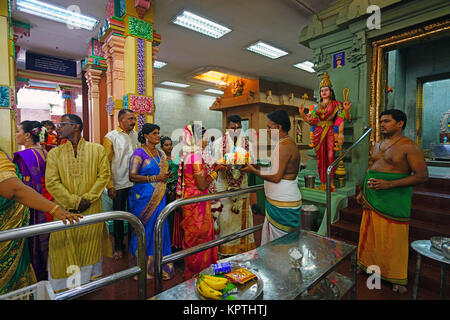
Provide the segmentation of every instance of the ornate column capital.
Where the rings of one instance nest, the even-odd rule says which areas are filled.
[[[88,67],[85,74],[87,85],[88,83],[89,91],[93,90],[98,91],[99,89],[98,87],[103,71],[90,67]]]
[[[114,35],[112,35],[106,39],[105,44],[108,44],[109,48],[108,52],[111,54],[118,53],[119,53],[123,54],[125,51],[125,38],[120,36]]]

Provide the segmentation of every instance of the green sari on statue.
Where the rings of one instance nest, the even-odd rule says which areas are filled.
[[[29,251],[26,239],[19,239],[15,240],[0,242],[0,295],[31,285],[37,282],[34,271],[31,265]],[[29,209],[23,205],[17,202],[13,199],[9,200],[0,196],[0,231],[8,230],[28,226],[30,217]],[[12,177],[21,178],[18,170],[12,162],[8,158],[4,152],[0,150],[0,183]]]

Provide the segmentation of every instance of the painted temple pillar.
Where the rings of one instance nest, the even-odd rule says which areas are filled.
[[[100,82],[107,68],[106,59],[104,58],[104,54],[101,47],[101,43],[96,39],[91,39],[88,44],[87,57],[82,62],[82,68],[85,72],[85,77],[88,88],[89,131],[90,141],[92,142],[101,143],[102,136],[101,129],[101,112],[100,108],[102,107],[101,102],[101,97]]]
[[[108,120],[108,129],[112,130],[119,124],[114,120],[117,119],[117,114],[122,107],[122,98],[124,94],[125,72],[125,65],[124,61],[125,53],[125,40],[123,37],[113,34],[104,40],[106,41],[102,46],[107,65],[106,77],[107,87],[107,103],[106,108],[109,119]]]
[[[64,112],[70,114],[74,114],[77,112],[75,100],[77,99],[78,95],[78,94],[75,89],[69,88],[64,88],[62,91],[62,97],[64,100],[63,105],[64,103]]]
[[[106,72],[107,96],[106,110],[109,118],[108,123],[110,130],[118,126],[117,115],[121,108],[127,108],[136,112],[138,120],[138,126],[134,129],[139,130],[145,122],[152,122],[154,118],[154,110],[153,97],[154,93],[153,62],[157,50],[156,46],[160,43],[160,36],[153,37],[153,7],[150,1],[135,1],[109,0],[107,8],[107,18],[99,33],[99,40],[102,44],[102,48],[107,68]]]
[[[100,83],[102,74],[104,71],[89,66],[86,70],[85,76],[88,87],[89,120],[89,124],[90,142],[101,143],[101,128],[100,124],[101,114],[100,91]]]
[[[0,70],[2,70],[0,73],[0,122],[2,125],[2,130],[0,130],[0,148],[6,152],[10,157],[16,150],[15,134],[16,128],[16,123],[15,119],[16,109],[15,69],[15,59],[14,38],[12,21],[9,0],[0,0]]]

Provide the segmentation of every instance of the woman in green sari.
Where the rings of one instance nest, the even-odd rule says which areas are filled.
[[[167,182],[166,204],[170,203],[176,199],[176,189],[178,178],[178,169],[180,161],[179,157],[172,156],[173,144],[171,138],[166,136],[162,136],[160,142],[161,148],[166,155],[169,165],[169,174],[170,172],[169,178]]]
[[[179,156],[172,155],[173,145],[171,138],[167,136],[163,136],[160,140],[161,149],[163,150],[166,155],[169,165],[169,178],[167,182],[166,197],[166,205],[175,200],[176,200],[176,190],[178,178],[178,169],[180,162]],[[167,219],[171,238],[172,240],[174,228],[175,212],[181,210],[178,207]],[[172,250],[176,252],[179,247],[172,242]]]
[[[0,149],[0,231],[23,227],[28,225],[30,216],[28,207],[50,213],[54,218],[63,220],[64,225],[68,219],[71,223],[78,220],[83,216],[76,214],[70,214],[58,205],[48,200],[33,189],[22,183],[19,171],[7,156],[5,152]],[[31,285],[36,283],[36,277],[31,264],[27,242],[24,238],[15,240],[0,242],[0,295]]]

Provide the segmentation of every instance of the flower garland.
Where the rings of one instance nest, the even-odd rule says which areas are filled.
[[[220,234],[220,228],[217,220],[223,208],[223,204],[218,200],[211,200],[211,211],[214,223],[215,234]],[[210,147],[209,145],[203,149],[202,153],[203,165],[205,166],[208,176],[214,169],[214,164],[211,156]],[[208,187],[209,194],[217,193],[217,189],[215,181],[212,181]]]
[[[233,175],[233,170],[229,170],[224,172],[225,176],[225,182],[227,185],[227,190],[233,190],[241,188],[241,185],[245,176],[246,175],[239,172],[239,177],[236,179]],[[231,204],[231,212],[237,215],[241,213],[243,206],[243,200],[246,196],[231,197],[232,206]],[[223,139],[223,153],[225,154],[226,147],[228,146],[227,135],[225,135]],[[249,153],[249,142],[247,137],[244,137],[244,149]]]
[[[245,175],[241,174],[239,174],[239,178],[235,179],[233,176],[233,174],[232,170],[228,170],[230,171],[225,171],[225,179],[229,187],[241,188],[240,187],[242,183],[242,182]],[[227,142],[227,135],[225,135],[222,142],[223,152],[224,156],[226,154],[226,150],[228,145]],[[247,152],[248,154],[249,150],[249,143],[247,138],[245,136],[244,141],[244,148]]]
[[[40,141],[41,142],[45,142],[45,134],[47,133],[47,129],[44,127],[34,127],[30,132],[31,135],[38,136]]]

